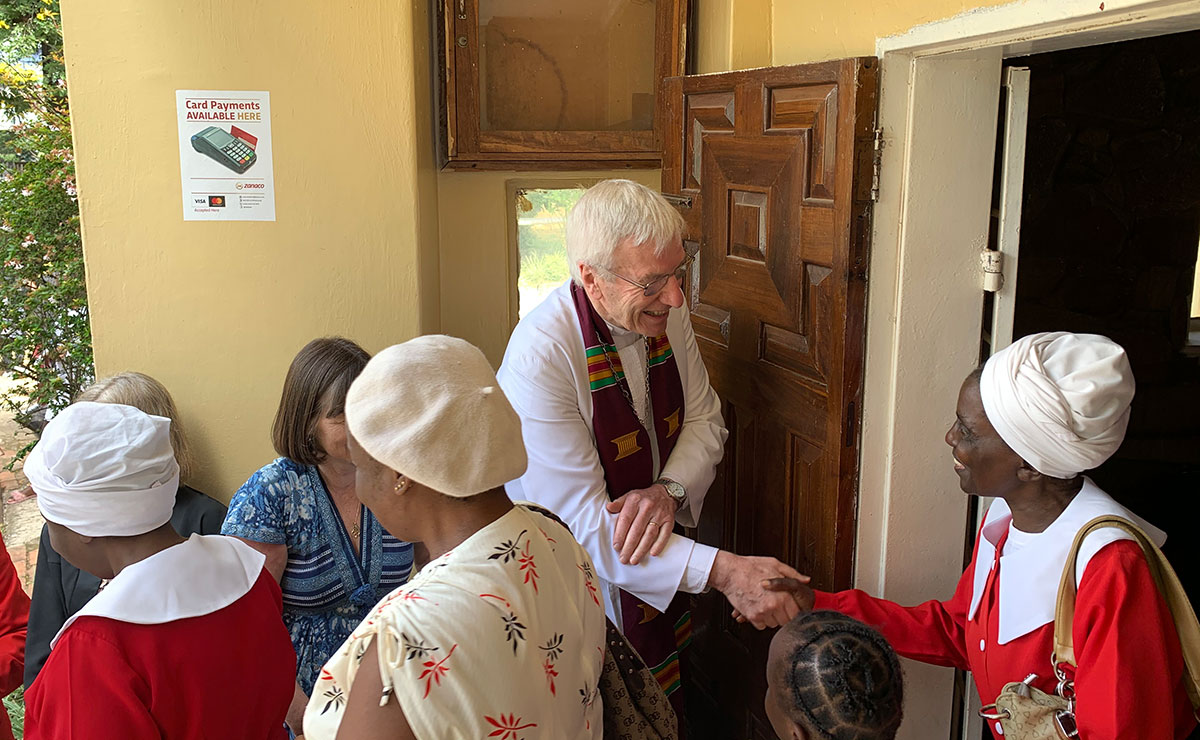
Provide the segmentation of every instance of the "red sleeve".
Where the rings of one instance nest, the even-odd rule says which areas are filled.
[[[23,590],[15,568],[0,536],[0,550],[6,553],[0,565],[0,696],[6,696],[22,684],[23,677],[25,644],[30,600]]]
[[[161,733],[148,709],[149,693],[147,685],[129,666],[120,650],[109,641],[72,628],[56,644],[42,671],[26,695],[25,740],[69,740],[73,738],[87,738],[91,740],[160,739]]]
[[[1183,667],[1179,640],[1168,607],[1158,591],[1139,545],[1125,539],[1103,547],[1089,562],[1079,586],[1072,630],[1078,668],[1075,678],[1079,735],[1090,740],[1170,740],[1186,733],[1186,727],[1176,726],[1177,701]]]
[[[965,648],[965,627],[973,589],[973,563],[961,577],[953,597],[945,602],[929,601],[914,607],[904,607],[890,601],[873,597],[858,589],[835,593],[817,592],[813,609],[831,609],[853,617],[878,629],[898,653],[905,657],[940,666],[948,666],[968,670]]]

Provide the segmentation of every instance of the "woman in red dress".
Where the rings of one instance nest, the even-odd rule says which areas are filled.
[[[71,564],[107,582],[98,594],[68,620],[52,642],[48,660],[27,694],[26,739],[195,738],[285,739],[284,718],[293,691],[295,658],[283,621],[280,588],[264,566],[265,556],[239,541],[219,535],[180,537],[170,524],[180,474],[169,437],[171,421],[122,404],[77,402],[50,421],[23,468],[35,490],[55,550]]]
[[[793,590],[802,605],[843,612],[879,629],[902,657],[971,671],[984,705],[994,701],[1005,684],[1036,674],[1035,687],[1052,694],[1057,683],[1050,663],[1057,587],[1074,537],[1084,524],[1100,515],[1115,514],[1137,522],[1160,545],[1165,536],[1120,505],[1081,473],[1099,466],[1118,449],[1127,427],[1135,383],[1124,350],[1106,337],[1058,332],[1026,336],[998,353],[964,381],[958,399],[956,419],[945,436],[963,492],[995,498],[982,525],[972,560],[951,599],[906,607],[854,590],[837,593],[818,592],[794,581],[775,583],[775,588]],[[1111,528],[1094,531],[1084,541],[1077,561],[1078,591],[1072,630],[1078,666],[1073,675],[1079,736],[1088,740],[1181,740],[1197,725],[1184,686],[1180,644],[1169,609],[1154,582],[1140,547],[1123,533]],[[996,738],[1003,734],[998,720],[987,723]]]
[[[20,685],[24,664],[25,642],[30,600],[23,590],[15,568],[0,535],[0,571],[0,696],[6,696]],[[0,710],[0,740],[13,740],[13,734],[7,713]]]

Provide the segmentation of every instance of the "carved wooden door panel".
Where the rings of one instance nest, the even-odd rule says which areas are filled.
[[[870,229],[877,60],[868,58],[669,79],[664,82],[667,117],[662,192],[691,198],[685,241],[700,245],[687,293],[696,336],[713,384],[722,399],[730,436],[716,480],[708,494],[699,531],[700,540],[742,554],[772,555],[812,576],[814,587],[838,590],[852,584],[864,335],[867,245]],[[689,718],[694,737],[774,739],[763,710],[766,653],[771,634],[732,622],[726,601],[714,592],[697,599],[689,670]]]

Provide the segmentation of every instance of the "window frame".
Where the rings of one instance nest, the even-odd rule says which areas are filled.
[[[689,0],[656,0],[655,55],[655,106],[652,129],[640,131],[480,131],[478,0],[441,0],[439,5],[440,89],[441,94],[439,159],[442,169],[466,170],[660,168],[665,118],[665,107],[660,84],[664,78],[685,74],[687,29]]]

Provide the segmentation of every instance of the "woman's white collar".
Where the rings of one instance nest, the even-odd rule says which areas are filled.
[[[1020,550],[1000,556],[998,643],[1004,644],[1033,631],[1054,620],[1057,593],[1064,565],[1076,534],[1083,525],[1097,516],[1115,514],[1134,521],[1160,548],[1166,538],[1165,533],[1149,524],[1119,504],[1085,476],[1083,487],[1060,516],[1042,533]],[[1008,529],[1012,519],[1011,512],[1004,499],[996,499],[989,509],[980,533],[978,549],[974,564],[973,591],[968,620],[976,617],[988,575],[995,562],[996,544]],[[1105,546],[1120,539],[1131,539],[1128,535],[1111,527],[1088,534],[1081,547],[1077,560],[1077,585],[1092,557]]]
[[[65,623],[51,642],[51,648],[78,617],[97,616],[134,624],[159,624],[213,613],[233,603],[249,592],[259,578],[265,562],[264,555],[231,536],[193,534],[189,539],[125,568],[99,593]]]

